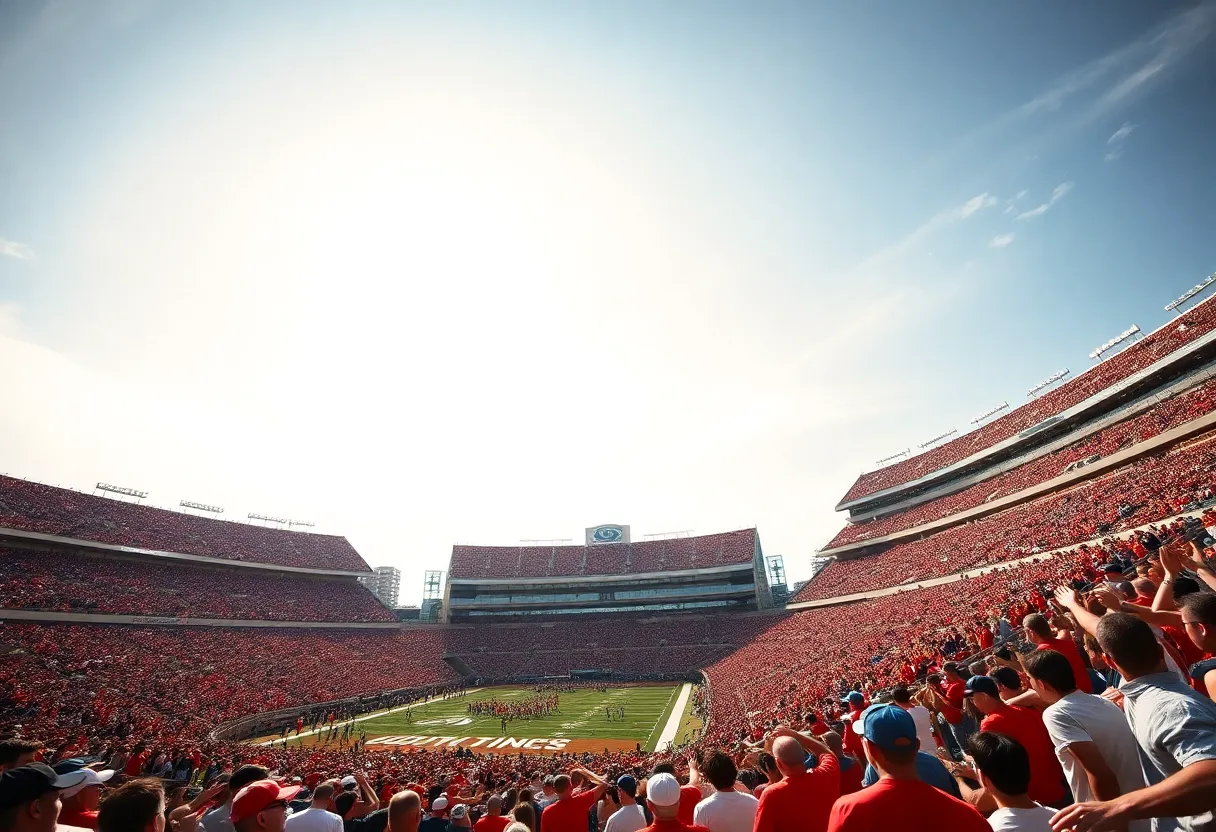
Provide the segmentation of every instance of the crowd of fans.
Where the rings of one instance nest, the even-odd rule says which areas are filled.
[[[1216,469],[1216,434],[1211,433],[1122,467],[1113,473],[976,520],[931,534],[922,539],[898,543],[877,554],[833,561],[799,592],[796,601],[817,600],[915,582],[1078,543],[1173,516],[1210,498]]]
[[[1105,457],[1216,410],[1216,380],[1210,380],[1146,410],[1135,416],[1103,429],[1064,448],[1044,455],[962,490],[868,522],[846,525],[825,548],[830,549],[859,541],[874,539],[937,520],[1016,493],[1062,474],[1071,463],[1095,457]]]
[[[149,558],[128,559],[71,552],[31,550],[0,546],[0,607],[12,609],[147,616],[314,622],[394,622],[395,616],[354,578],[325,578],[242,568],[195,565]]]
[[[369,567],[344,537],[292,531],[209,518],[96,496],[0,475],[0,528],[23,530],[108,544],[274,565],[369,572]]]
[[[752,562],[756,551],[756,534],[754,528],[715,534],[627,543],[572,546],[493,547],[457,545],[452,550],[450,573],[455,578],[557,577],[583,575],[619,575],[673,571]]]
[[[1063,384],[977,429],[911,458],[861,475],[842,500],[849,501],[910,481],[962,460],[1068,409],[1120,381],[1129,377],[1216,328],[1216,304],[1210,297],[1188,311],[1179,319],[1134,343]]]

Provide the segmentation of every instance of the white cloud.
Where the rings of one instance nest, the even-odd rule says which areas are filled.
[[[33,260],[37,258],[33,249],[27,245],[0,237],[0,256],[6,256],[24,260]]]
[[[1069,181],[1060,184],[1054,188],[1048,201],[1032,209],[1021,213],[1016,216],[1015,220],[1027,220],[1041,215],[1045,213],[1055,204],[1072,190],[1074,186],[1073,182]]]
[[[1108,138],[1107,143],[1111,149],[1107,152],[1104,158],[1107,162],[1115,161],[1122,156],[1125,142],[1128,136],[1139,126],[1129,121],[1126,122]]]
[[[1009,232],[993,237],[989,244],[991,248],[1002,248],[1006,247],[1012,243],[1015,237],[1014,232]]]

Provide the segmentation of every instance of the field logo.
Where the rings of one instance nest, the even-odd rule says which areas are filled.
[[[487,751],[542,751],[553,752],[563,750],[571,741],[566,738],[525,738],[503,737],[462,737],[444,736],[390,735],[367,740],[367,745],[394,746],[405,746],[437,748],[455,748],[459,747]]]

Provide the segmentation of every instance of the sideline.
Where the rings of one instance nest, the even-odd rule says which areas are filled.
[[[683,719],[686,706],[691,694],[692,684],[685,681],[680,691],[666,724],[655,745],[654,751],[658,751],[673,742]]]

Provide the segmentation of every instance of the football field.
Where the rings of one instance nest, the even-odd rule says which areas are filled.
[[[609,687],[604,690],[583,687],[570,692],[558,692],[555,712],[530,718],[518,717],[506,720],[505,731],[501,715],[470,712],[470,704],[495,702],[508,708],[536,697],[536,688],[528,686],[501,686],[469,690],[466,694],[357,717],[352,726],[352,737],[366,736],[368,750],[415,747],[436,748],[468,748],[480,753],[548,753],[635,749],[652,750],[671,742],[689,705],[689,687],[680,683]],[[336,746],[338,738],[328,739],[327,728],[315,734],[306,730],[300,737],[288,735],[287,746]],[[283,740],[266,737],[277,744]]]

